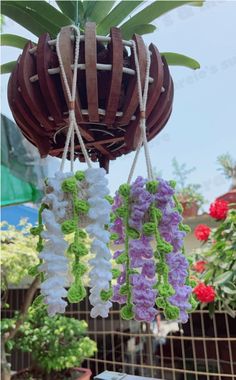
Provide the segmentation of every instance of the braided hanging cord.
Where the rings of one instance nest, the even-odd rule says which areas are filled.
[[[76,35],[75,40],[75,48],[74,69],[72,83],[72,90],[70,88],[65,71],[59,44],[60,40],[60,31],[57,36],[56,43],[56,48],[60,69],[66,92],[69,103],[69,125],[65,145],[61,162],[60,171],[64,170],[65,161],[68,153],[69,145],[70,143],[70,151],[71,171],[73,171],[74,165],[74,136],[76,132],[86,163],[90,169],[92,167],[90,159],[85,145],[78,126],[75,115],[75,109],[76,87],[77,81],[78,61],[79,57],[80,37],[80,29],[72,24],[70,28],[74,30]]]
[[[128,183],[130,183],[132,179],[142,145],[144,146],[144,150],[147,170],[148,179],[152,180],[154,178],[153,173],[151,162],[146,134],[146,107],[148,90],[149,78],[150,64],[151,62],[150,57],[150,53],[148,48],[146,45],[146,67],[144,87],[143,94],[142,89],[140,71],[139,63],[135,41],[132,41],[133,45],[132,48],[133,48],[135,64],[137,77],[138,91],[140,110],[140,123],[141,135],[139,143],[137,147],[134,159],[131,168],[128,178]]]

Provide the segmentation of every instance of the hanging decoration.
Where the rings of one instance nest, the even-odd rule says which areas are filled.
[[[174,194],[175,181],[167,182],[160,178],[154,179],[146,134],[146,111],[149,73],[150,65],[150,52],[146,49],[146,73],[143,93],[142,90],[139,64],[134,44],[134,53],[137,76],[140,111],[140,122],[141,136],[131,169],[127,184],[121,185],[114,199],[112,220],[114,220],[111,230],[115,244],[123,244],[124,249],[114,252],[115,263],[122,266],[122,270],[115,272],[116,283],[113,288],[113,300],[123,305],[121,309],[121,317],[127,320],[134,319],[140,321],[152,322],[158,312],[157,308],[163,310],[165,317],[185,323],[188,319],[188,312],[196,307],[197,303],[191,295],[193,287],[189,286],[188,269],[188,261],[184,254],[183,239],[190,228],[182,223],[181,206]],[[134,171],[142,144],[144,148],[148,179],[139,177],[131,184]]]
[[[131,41],[122,40],[121,30],[115,27],[111,28],[109,37],[100,36],[96,35],[96,24],[88,21],[85,26],[84,35],[80,36],[79,46],[80,52],[77,63],[75,59],[75,30],[71,27],[63,27],[60,32],[60,40],[52,40],[48,33],[40,35],[37,46],[29,41],[26,45],[10,78],[8,89],[8,101],[15,120],[25,137],[38,148],[42,158],[49,154],[53,156],[62,157],[66,140],[69,115],[70,103],[64,81],[64,72],[71,87],[74,70],[78,70],[75,92],[74,106],[75,116],[89,156],[92,161],[99,161],[100,165],[108,171],[109,161],[114,159],[135,149],[139,140],[140,134],[139,124],[140,120],[139,103],[137,87],[135,59],[133,46],[135,45],[139,61],[142,90],[144,86],[146,64],[146,49],[142,38],[135,34]],[[149,140],[155,137],[166,124],[172,111],[173,93],[173,83],[165,58],[161,56],[156,46],[152,43],[149,47],[151,54],[149,81],[149,90],[146,111],[146,124]],[[75,157],[81,161],[85,161],[80,142],[75,135]],[[60,50],[60,58],[58,54],[58,46]],[[64,71],[60,70],[63,63]]]
[[[106,197],[110,193],[107,186],[106,171],[102,168],[93,168],[90,159],[75,118],[75,103],[77,76],[76,64],[78,64],[80,35],[78,28],[73,27],[76,34],[75,43],[75,58],[73,79],[70,87],[61,56],[60,33],[57,38],[56,45],[59,64],[68,101],[70,105],[69,112],[69,122],[60,170],[54,177],[46,180],[45,189],[46,194],[42,201],[42,206],[40,210],[40,225],[31,232],[39,235],[39,242],[38,247],[39,257],[42,261],[38,268],[42,275],[41,293],[44,297],[44,301],[48,306],[48,314],[64,313],[67,303],[63,298],[67,297],[69,303],[78,303],[86,297],[86,291],[83,280],[83,276],[89,269],[81,262],[81,258],[89,253],[86,243],[87,233],[92,241],[91,250],[94,256],[90,261],[92,268],[89,274],[91,290],[90,301],[92,306],[91,315],[94,317],[99,315],[104,317],[108,316],[108,311],[112,304],[109,300],[102,297],[101,292],[109,292],[112,275],[110,259],[111,255],[107,245],[111,234],[104,228],[110,221],[111,206]],[[88,169],[84,171],[77,171],[74,175],[74,136],[76,132]],[[64,173],[65,161],[70,147],[71,172]],[[68,255],[72,261],[72,273],[73,281],[69,282]],[[72,242],[69,246],[64,237],[69,234],[74,237]]]
[[[121,41],[118,28],[112,29],[111,36],[106,40],[108,47],[100,46],[100,37],[96,39],[94,23],[87,23],[84,37],[80,35],[79,29],[75,26],[63,28],[54,42],[50,42],[49,46],[55,46],[54,56],[58,61],[57,73],[60,73],[61,84],[68,109],[66,129],[62,123],[59,129],[48,128],[42,123],[41,130],[47,134],[46,145],[48,150],[52,155],[55,148],[50,137],[54,132],[54,140],[60,138],[61,148],[56,147],[58,156],[62,156],[60,171],[54,177],[46,180],[45,189],[46,193],[40,210],[39,225],[32,233],[39,235],[38,251],[41,262],[38,268],[42,277],[41,291],[50,315],[64,312],[68,302],[75,303],[82,301],[87,296],[83,277],[89,269],[91,317],[107,317],[113,301],[121,304],[121,317],[126,320],[132,319],[149,322],[153,321],[159,309],[163,311],[166,318],[186,322],[188,318],[188,312],[197,305],[191,294],[192,290],[188,277],[188,262],[184,254],[183,241],[188,227],[182,224],[181,207],[174,194],[175,182],[167,182],[160,178],[154,178],[148,146],[148,142],[164,125],[170,114],[172,104],[173,92],[172,82],[165,62],[161,60],[153,46],[148,49],[137,35],[132,41]],[[107,160],[120,154],[115,152],[127,153],[136,147],[136,152],[127,183],[120,186],[114,200],[110,198],[105,168],[94,168],[91,161],[99,159],[101,166],[105,166],[104,156]],[[102,47],[103,54],[111,55],[113,64],[109,81],[109,93],[102,98],[107,106],[105,113],[98,111],[97,94],[93,85],[97,80],[97,76],[92,75],[92,68],[96,71],[100,66],[94,66],[94,49]],[[21,71],[30,55],[31,64],[35,58],[34,54],[37,50],[37,65],[38,73],[29,81],[38,87],[40,79],[40,42],[38,47],[26,48],[16,71]],[[98,124],[100,132],[105,130],[122,131],[123,137],[108,144],[89,139],[90,132],[96,130]],[[120,51],[124,54],[123,46],[131,48],[130,59],[135,76],[129,70],[117,71],[116,53]],[[84,55],[87,86],[87,112],[82,112],[78,87],[84,67],[80,60]],[[139,177],[132,182],[133,174],[143,145],[147,170],[147,179]],[[126,84],[122,78],[127,74],[133,76],[128,82],[122,113],[116,112],[120,101],[120,92],[114,93],[115,89],[125,88]],[[113,258],[118,266],[112,270],[111,262],[112,256],[109,249],[110,240],[124,248],[115,252]],[[74,172],[74,160],[78,157],[87,164],[87,170]],[[86,266],[81,260],[90,250],[93,257]],[[154,75],[154,65],[158,62],[156,82],[154,87],[150,75]],[[65,161],[69,157],[71,168],[70,173],[64,173]],[[120,141],[125,141],[125,150],[120,150]],[[72,242],[68,245],[66,235],[72,236]],[[72,261],[71,280],[68,258]],[[9,87],[11,92],[14,86],[12,78]],[[21,86],[22,96],[26,89]],[[86,113],[87,125],[83,118]],[[46,77],[51,77],[46,69]]]

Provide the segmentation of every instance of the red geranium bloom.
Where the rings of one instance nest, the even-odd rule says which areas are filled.
[[[200,283],[194,288],[193,293],[195,293],[197,298],[200,302],[207,303],[213,302],[215,298],[216,294],[214,289],[213,287],[209,285],[205,285],[204,283]]]
[[[208,226],[203,224],[199,224],[195,229],[194,233],[196,238],[199,240],[204,241],[208,239],[211,232],[211,230]]]
[[[228,209],[228,202],[227,202],[223,200],[215,200],[210,206],[209,212],[210,216],[218,220],[225,219],[227,215]]]
[[[205,271],[206,269],[205,264],[208,262],[204,261],[200,261],[196,262],[193,266],[193,268],[196,272],[201,273]]]

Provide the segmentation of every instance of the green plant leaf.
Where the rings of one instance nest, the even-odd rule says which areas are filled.
[[[2,1],[1,6],[2,15],[3,14],[19,24],[37,36],[39,36],[46,32],[50,33],[52,36],[56,36],[61,26],[70,24],[71,20],[44,1],[29,2],[23,1]],[[30,3],[30,6],[29,6],[25,3]]]
[[[75,20],[76,10],[76,2],[71,0],[64,1],[58,0],[60,1],[56,1],[57,4],[62,13],[67,16],[72,20]],[[78,0],[77,2],[79,3],[81,3],[82,2]]]
[[[18,61],[11,61],[9,62],[8,62],[4,64],[3,63],[0,67],[1,74],[6,74],[11,73],[15,66],[17,62]]]
[[[195,70],[200,68],[200,64],[195,60],[192,58],[181,54],[170,52],[162,52],[161,55],[162,55],[166,58],[167,62],[169,65],[178,66],[183,66]]]
[[[224,303],[223,302],[224,310],[233,318],[235,318],[236,314],[236,310],[235,312],[228,304]]]
[[[233,287],[226,286],[229,284],[225,284],[227,285],[221,287],[222,290],[226,293],[230,295],[235,295],[236,293],[236,289],[231,288]]]
[[[9,46],[18,48],[23,49],[25,45],[29,40],[20,36],[12,34],[2,34],[1,37],[1,46]]]
[[[130,28],[140,24],[148,24],[153,21],[155,20],[162,15],[174,9],[183,5],[190,4],[193,2],[188,0],[182,1],[157,0],[152,3],[146,7],[123,24],[122,25],[121,27],[122,33],[126,34],[125,33],[127,28],[131,29]],[[201,0],[198,5],[203,4]]]
[[[41,16],[48,21],[60,27],[70,25],[72,20],[66,15],[63,13],[57,10],[54,6],[50,5],[47,1],[43,0],[44,1],[27,1],[23,0],[25,1],[13,1],[16,3],[22,8],[34,11],[36,14]]]
[[[141,4],[143,3],[143,0],[139,1],[123,1],[119,2],[117,6],[113,8],[109,14],[104,18],[101,21],[97,26],[97,33],[101,35],[105,35],[109,34],[109,33],[111,26],[117,26],[135,9]]]
[[[64,1],[58,0],[56,2],[61,11],[72,20],[73,20],[75,24],[78,21],[80,24],[83,23],[84,12],[83,3],[81,0],[74,0],[76,1],[68,0]],[[78,9],[78,20],[76,20],[77,15],[77,11],[76,6]]]
[[[230,280],[233,274],[233,272],[231,271],[227,271],[217,276],[214,280],[214,285],[220,285]]]
[[[208,269],[210,270],[207,270],[203,276],[204,282],[207,283],[211,280],[214,270],[212,269]]]
[[[84,1],[83,3],[86,8],[85,7],[85,11],[84,18],[88,21],[93,21],[97,23],[97,24],[109,13],[116,1],[112,1],[108,0],[102,1]]]
[[[136,25],[130,29],[127,29],[124,35],[123,36],[124,39],[131,39],[133,34],[138,33],[136,34],[143,35],[148,34],[153,32],[156,30],[156,26],[151,24],[139,24],[141,25]]]

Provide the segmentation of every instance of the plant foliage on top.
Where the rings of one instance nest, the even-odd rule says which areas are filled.
[[[86,1],[78,0],[56,1],[55,6],[50,4],[46,1],[13,1],[3,0],[1,3],[1,11],[3,15],[8,17],[38,37],[43,33],[48,32],[52,38],[55,38],[61,27],[73,24],[78,25],[83,33],[84,28],[86,21],[91,21],[97,23],[97,35],[109,35],[111,26],[118,26],[121,28],[123,39],[130,39],[135,32],[142,35],[154,32],[157,27],[152,22],[172,10],[181,6],[186,5],[202,6],[203,0],[194,1],[190,0],[179,1],[157,0],[150,3],[143,0],[137,1],[128,1],[124,0],[118,1]],[[162,53],[170,65],[178,65],[196,69],[200,67],[199,63],[193,59],[181,54],[169,52]],[[18,35],[8,34],[2,34],[1,44],[7,46],[11,46],[23,49],[28,40]],[[14,66],[15,62],[10,62],[2,66],[2,73],[10,72]]]

